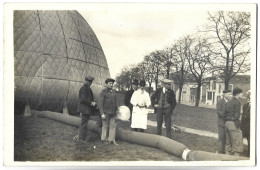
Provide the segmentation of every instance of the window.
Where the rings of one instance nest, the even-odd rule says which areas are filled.
[[[207,98],[208,100],[212,100],[212,92],[208,92]]]
[[[213,81],[212,88],[214,90],[216,90],[216,81]]]
[[[221,93],[221,84],[219,84],[219,93]]]

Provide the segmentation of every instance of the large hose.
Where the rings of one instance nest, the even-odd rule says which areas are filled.
[[[122,129],[123,128],[117,128],[117,138],[127,142],[138,144],[151,147],[155,147],[163,150],[169,153],[188,161],[207,161],[209,160],[220,161],[218,160],[225,161],[249,160],[247,159],[249,158],[236,156],[221,154],[213,153],[201,151],[191,151],[183,144],[176,141],[163,136],[145,133],[131,131]],[[78,117],[68,115],[55,112],[47,111],[40,111],[32,110],[31,113],[36,116],[41,117],[47,118],[61,122],[76,127],[80,126],[81,119]],[[88,123],[88,129],[93,131],[99,133],[99,127],[96,121],[90,120]]]

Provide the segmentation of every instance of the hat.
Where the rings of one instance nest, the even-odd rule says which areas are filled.
[[[141,86],[145,86],[146,84],[145,80],[141,80],[139,85]]]
[[[134,85],[138,85],[138,80],[136,79],[134,79],[132,83]]]
[[[90,76],[86,76],[85,79],[87,81],[93,81],[94,79],[94,77]]]
[[[224,90],[223,93],[227,93],[231,92],[231,90]]]
[[[107,78],[105,81],[106,84],[110,82],[114,83],[115,81],[115,80],[111,78]]]
[[[164,79],[163,78],[162,83],[169,84],[173,83],[173,81],[168,79]]]
[[[233,90],[233,94],[234,96],[240,93],[242,93],[242,89],[241,89],[237,87]]]

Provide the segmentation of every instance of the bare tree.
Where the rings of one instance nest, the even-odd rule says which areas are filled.
[[[208,44],[206,39],[204,38],[199,37],[193,39],[197,41],[195,41],[188,51],[189,51],[186,57],[189,65],[189,69],[192,74],[194,77],[197,83],[196,99],[195,106],[197,107],[199,106],[200,98],[200,92],[203,79],[206,74],[211,71],[209,61],[210,54],[208,50]]]
[[[164,70],[166,74],[165,74],[166,76],[164,77],[168,79],[170,78],[170,74],[172,70],[174,57],[173,48],[168,47],[163,50],[159,51],[161,59],[162,69],[162,73]]]
[[[175,84],[177,84],[179,88],[179,94],[178,103],[180,103],[183,86],[183,85],[190,80],[187,79],[187,75],[191,74],[187,71],[188,69],[188,64],[187,59],[189,54],[189,50],[194,40],[188,35],[180,39],[173,44],[171,48],[172,55],[174,56],[173,59],[173,65],[175,69],[175,73],[173,75],[174,81],[175,79]]]
[[[224,74],[225,89],[228,89],[229,82],[236,74],[249,72],[250,68],[250,64],[248,63],[250,51],[250,32],[251,28],[250,23],[250,13],[242,12],[226,12],[220,11],[214,14],[208,13],[209,17],[209,22],[206,26],[204,32],[208,33],[208,36],[211,42],[214,46],[214,48],[209,49],[213,55],[211,59],[209,60],[214,69]]]
[[[163,68],[162,61],[162,53],[160,51],[156,50],[156,51],[151,53],[150,55],[151,65],[151,69],[154,71],[152,71],[154,74],[154,81],[156,90],[157,90],[159,81],[159,78],[162,74],[162,66]]]
[[[154,66],[154,62],[153,64],[149,55],[147,55],[143,58],[145,59],[140,63],[139,67],[140,69],[140,77],[143,77],[141,78],[148,82],[149,89],[148,91],[150,95],[151,92],[152,84],[154,80],[154,70],[155,72]]]

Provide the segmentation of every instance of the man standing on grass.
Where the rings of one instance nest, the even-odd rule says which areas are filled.
[[[112,141],[115,145],[119,145],[115,142],[116,133],[117,117],[116,113],[118,105],[117,103],[117,99],[116,92],[113,88],[113,83],[114,85],[115,80],[111,78],[107,78],[105,82],[106,84],[106,88],[103,90],[102,91],[99,98],[100,110],[101,115],[102,119],[102,128],[101,141],[106,145],[108,145],[112,143]]]
[[[131,89],[126,92],[124,100],[125,105],[130,109],[130,126],[131,124],[132,114],[133,106],[130,102],[131,98],[133,94],[138,88],[138,80],[136,79],[134,79],[133,83],[132,81]]]
[[[217,106],[218,124],[218,138],[217,147],[218,153],[225,153],[226,136],[225,127],[225,121],[224,116],[226,104],[232,97],[232,95],[231,90],[224,90],[223,93],[223,98],[217,101]]]
[[[164,79],[162,82],[162,88],[158,88],[152,96],[151,99],[152,104],[155,109],[156,107],[157,121],[157,134],[160,135],[162,134],[161,127],[162,129],[163,117],[164,116],[166,128],[166,136],[169,138],[171,138],[171,117],[173,110],[174,109],[176,105],[176,101],[175,94],[173,90],[171,90],[171,87],[172,81],[168,79]]]
[[[239,88],[235,88],[233,91],[233,98],[227,102],[224,116],[226,121],[225,123],[226,133],[226,154],[228,154],[238,156],[243,152],[243,141],[242,132],[240,129],[240,118],[241,104],[239,100],[239,98],[242,98],[242,90]]]
[[[87,143],[90,139],[90,132],[87,128],[88,122],[90,118],[91,114],[92,116],[95,109],[96,111],[97,105],[95,101],[94,103],[94,98],[93,93],[90,87],[94,79],[94,77],[90,76],[86,76],[85,79],[85,84],[80,88],[79,95],[79,102],[77,110],[77,112],[82,114],[80,127],[79,128],[79,134],[72,139],[76,140],[87,141]]]

